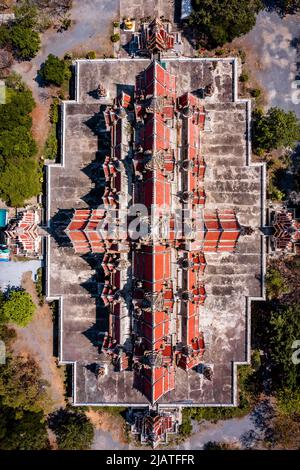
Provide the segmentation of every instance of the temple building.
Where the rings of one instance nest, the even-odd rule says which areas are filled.
[[[185,406],[234,406],[238,405],[237,366],[250,361],[250,309],[252,300],[264,298],[265,246],[262,228],[265,224],[265,166],[251,162],[250,101],[238,99],[238,62],[234,59],[208,59],[160,57],[153,58],[82,60],[76,62],[76,100],[64,102],[62,112],[63,136],[61,162],[47,166],[48,201],[47,278],[47,299],[58,301],[60,320],[59,362],[73,365],[73,400],[75,405],[127,406],[132,410],[131,429],[142,441],[156,446],[167,441],[180,425],[180,409]],[[159,26],[156,21],[152,31],[156,38],[153,43],[154,50],[160,47]],[[105,93],[94,93],[101,83]]]
[[[282,208],[281,210],[273,211],[271,214],[271,221],[273,229],[273,233],[271,234],[270,241],[272,250],[275,252],[290,254],[295,254],[298,248],[299,251],[300,241],[300,222],[295,219],[294,211]]]
[[[6,238],[6,243],[12,253],[18,256],[37,258],[41,255],[41,238],[38,226],[40,221],[39,212],[35,209],[28,209],[19,213],[16,218],[10,221],[10,223],[5,232]]]
[[[117,371],[132,369],[134,386],[154,405],[160,398],[175,388],[175,373],[177,366],[187,371],[196,367],[202,362],[205,349],[205,340],[201,327],[201,318],[206,295],[203,274],[206,264],[205,253],[234,253],[240,233],[240,227],[235,212],[231,210],[205,211],[205,195],[204,186],[205,162],[201,147],[200,136],[204,129],[206,113],[202,100],[189,93],[177,96],[176,76],[170,73],[161,62],[154,61],[137,76],[134,97],[122,92],[104,112],[106,127],[111,136],[111,155],[106,157],[103,166],[106,184],[102,200],[103,208],[94,210],[76,209],[66,232],[71,240],[76,253],[103,253],[104,284],[101,296],[109,314],[109,330],[105,333],[101,352],[111,360]],[[135,237],[121,222],[134,206],[146,208],[148,214],[144,219],[146,231]],[[177,223],[175,212],[184,218],[181,231]],[[132,139],[129,160],[127,144]],[[108,230],[113,223],[115,217],[115,228]],[[133,130],[133,139],[129,134]]]
[[[130,409],[128,415],[127,420],[130,424],[130,428],[132,435],[138,437],[141,444],[150,445],[155,448],[159,445],[165,445],[169,443],[170,437],[177,434],[179,427],[182,423],[182,416],[179,408],[164,408],[166,409],[161,409],[159,414],[150,410],[140,409],[134,410]]]
[[[171,22],[165,19],[155,18],[151,21],[144,21],[141,23],[139,31],[136,31],[132,34],[128,44],[128,49],[131,55],[138,55],[151,57],[159,52],[162,56],[177,56],[182,52],[183,44],[180,31],[173,31],[173,27]]]

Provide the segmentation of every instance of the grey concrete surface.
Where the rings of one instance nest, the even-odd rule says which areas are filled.
[[[23,274],[27,272],[31,271],[33,276],[35,275],[38,268],[41,267],[41,260],[35,260],[31,261],[21,261],[17,262],[13,261],[6,263],[0,263],[0,289],[4,290],[8,287],[20,287]]]
[[[282,19],[274,12],[269,12],[263,11],[258,16],[255,27],[246,35],[241,40],[236,41],[247,48],[253,56],[253,69],[252,71],[266,91],[267,95],[268,106],[277,106],[287,110],[293,110],[300,118],[300,47],[296,40],[300,38],[300,14],[292,15],[288,15]],[[296,82],[298,79],[298,89]]]

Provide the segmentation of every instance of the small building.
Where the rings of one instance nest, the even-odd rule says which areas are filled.
[[[166,20],[162,20],[158,18],[155,18],[151,21],[146,21],[141,24],[140,31],[133,34],[129,46],[130,52],[137,55],[142,55],[151,57],[154,54],[160,53],[162,55],[175,55],[179,53],[182,45],[181,34],[177,31],[172,31],[172,24]]]
[[[15,255],[27,257],[39,257],[41,246],[41,237],[38,230],[39,218],[38,210],[33,209],[29,209],[19,213],[16,219],[12,220],[5,232],[7,239],[7,245]]]
[[[300,247],[300,221],[296,220],[293,211],[283,209],[278,211],[274,211],[271,216],[271,221],[273,228],[273,233],[271,236],[271,247],[272,251],[279,252],[283,252],[292,254],[296,252],[297,246]]]
[[[182,421],[182,414],[180,408],[166,408],[164,409],[160,409],[156,411],[147,409],[130,409],[129,414],[129,421],[131,424],[131,433],[138,438],[143,445],[150,445],[154,448],[161,444],[165,446],[168,442],[169,435],[174,435],[178,433],[179,427]]]

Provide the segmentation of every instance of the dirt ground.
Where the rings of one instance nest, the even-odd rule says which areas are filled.
[[[57,367],[52,348],[53,342],[53,333],[52,312],[46,303],[41,308],[39,305],[32,321],[27,328],[23,328],[15,327],[17,334],[17,338],[13,346],[14,354],[25,355],[29,354],[33,356],[41,368],[42,372],[43,378],[49,382],[49,391],[52,402],[51,407],[51,411],[65,406],[64,387],[64,378],[63,369]],[[34,282],[32,280],[30,272],[23,274],[22,286],[26,291],[32,295],[34,301],[38,306],[38,299],[36,294]]]
[[[124,425],[124,421],[121,416],[115,416],[107,412],[100,410],[94,410],[90,408],[86,414],[94,426],[96,430],[99,430],[110,433],[111,436],[114,441],[118,441],[122,444],[126,444],[125,430]]]
[[[232,42],[232,47],[242,48],[247,53],[247,63],[250,76],[254,76],[260,86],[265,92],[268,107],[273,106],[277,106],[287,110],[295,111],[296,115],[300,118],[299,93],[296,88],[296,81],[299,75],[299,49],[296,45],[300,30],[299,26],[300,14],[292,15],[288,15],[283,19],[273,12],[262,11],[258,16],[255,27],[247,34],[242,37],[237,39]]]
[[[40,87],[36,79],[40,67],[50,53],[63,57],[66,52],[73,53],[74,57],[84,57],[89,50],[94,50],[99,57],[112,55],[112,44],[110,40],[110,35],[112,32],[112,22],[114,18],[118,19],[118,0],[88,0],[84,3],[79,0],[74,0],[72,9],[70,11],[72,21],[72,25],[70,29],[62,33],[58,33],[55,29],[51,28],[41,35],[41,49],[37,56],[33,58],[30,62],[17,62],[13,65],[12,69],[21,75],[23,79],[32,91],[36,103],[36,107],[32,113],[33,125],[33,134],[39,146],[39,154],[41,156],[50,126],[49,121],[49,109],[51,102],[51,97],[57,95],[57,89],[50,87]]]

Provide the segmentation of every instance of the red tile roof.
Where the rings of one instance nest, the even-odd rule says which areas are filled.
[[[198,365],[203,359],[205,345],[201,325],[201,317],[206,294],[203,277],[206,264],[205,252],[234,252],[241,230],[234,211],[204,211],[206,199],[204,184],[205,164],[201,153],[200,136],[204,128],[205,112],[202,101],[190,92],[177,98],[176,89],[176,77],[169,72],[161,62],[153,61],[137,78],[134,98],[122,92],[104,112],[107,129],[111,131],[111,156],[106,156],[103,167],[106,183],[103,199],[105,210],[76,210],[67,230],[76,252],[83,253],[90,251],[104,254],[102,264],[105,280],[101,296],[109,311],[109,329],[103,343],[103,352],[111,355],[118,371],[132,367],[134,371],[134,385],[153,403],[175,388],[176,366],[188,370]],[[137,123],[134,129],[135,144],[133,151],[132,202],[144,205],[157,224],[152,224],[151,216],[147,220],[153,232],[150,236],[139,239],[138,243],[127,234],[121,231],[109,233],[107,229],[107,216],[113,208],[115,218],[119,217],[122,209],[121,194],[128,189],[128,180],[124,162],[129,165],[124,143],[128,141],[128,127],[133,118]],[[202,210],[204,221],[198,224],[188,219],[196,240],[188,242],[186,234],[176,226],[174,213],[165,215],[163,208],[172,206],[175,197],[183,208]],[[131,304],[130,309],[130,337],[132,344],[132,351],[120,354],[122,330],[122,304]],[[134,281],[130,295],[122,290],[127,277]],[[174,183],[175,173],[180,191],[174,194]],[[180,325],[172,319],[173,312],[181,318]],[[123,295],[129,295],[130,299],[121,303]],[[126,259],[130,266],[130,272],[126,266]],[[126,257],[121,259],[121,253],[125,253]]]

